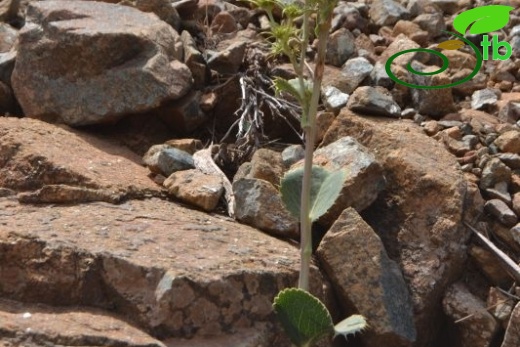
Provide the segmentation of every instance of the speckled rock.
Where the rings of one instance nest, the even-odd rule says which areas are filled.
[[[464,318],[467,318],[456,325],[461,347],[489,347],[495,335],[498,331],[499,324],[491,314],[487,311],[485,303],[475,296],[461,283],[456,283],[448,289],[443,300],[444,313],[454,321]]]
[[[143,157],[144,164],[154,173],[161,174],[166,177],[177,171],[193,169],[194,165],[192,156],[186,152],[166,144],[152,146],[145,154]]]
[[[270,183],[264,180],[249,178],[239,179],[233,183],[233,192],[235,196],[235,215],[238,221],[247,224],[276,236],[297,239],[299,238],[298,227],[298,221],[285,208],[276,188]]]
[[[360,113],[365,113],[371,115],[376,115],[397,118],[401,116],[401,109],[397,103],[393,99],[391,94],[385,89],[381,87],[376,87],[364,86],[356,89],[356,90],[350,97],[347,106],[350,110],[356,111]]]
[[[503,343],[502,343],[501,347],[516,347],[520,338],[520,303],[517,303],[512,313],[507,327],[506,332]]]
[[[192,84],[191,72],[180,60],[183,53],[179,36],[173,28],[153,14],[145,13],[130,7],[94,1],[43,1],[30,3],[27,9],[27,23],[20,32],[16,64],[12,77],[13,90],[25,114],[31,117],[52,120],[56,118],[70,125],[84,125],[111,122],[121,118],[130,113],[144,112],[160,106],[163,102],[180,98],[188,92]]]
[[[202,209],[206,211],[213,211],[216,207],[224,191],[222,180],[219,176],[213,175],[207,175],[197,170],[186,170],[182,171],[178,171],[173,173],[165,180],[163,184],[167,189],[170,195],[184,202]]]
[[[259,148],[253,155],[251,162],[251,169],[248,175],[249,178],[261,179],[266,181],[270,183],[275,187],[279,187],[283,172],[283,163],[281,154],[275,151],[264,148]]]
[[[368,346],[379,346],[396,347],[411,346],[416,337],[416,333],[414,324],[411,299],[399,266],[389,258],[380,239],[370,226],[364,222],[354,209],[348,208],[341,214],[320,243],[317,254],[329,278],[346,311],[360,312],[370,323],[370,329],[362,334],[361,339],[365,341]]]

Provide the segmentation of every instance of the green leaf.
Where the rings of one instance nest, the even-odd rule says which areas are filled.
[[[309,216],[311,221],[315,221],[328,211],[338,197],[343,187],[343,183],[347,173],[341,169],[332,173],[320,166],[312,166],[311,183],[310,210]],[[297,218],[300,218],[301,195],[304,171],[303,166],[286,173],[282,179],[280,189],[282,200],[290,213]]]
[[[329,312],[320,300],[304,290],[296,288],[288,288],[280,292],[274,300],[273,307],[284,329],[293,343],[299,347],[308,346],[323,337],[334,332],[334,326]]]
[[[368,326],[366,321],[364,317],[360,315],[353,315],[336,324],[334,328],[335,333],[334,336],[343,335],[346,339],[350,334],[354,334],[363,330]]]
[[[463,12],[456,17],[453,22],[453,27],[459,32],[464,35],[470,26],[470,34],[483,34],[498,30],[506,26],[509,20],[510,15],[510,11],[514,9],[514,7],[502,5],[490,5],[474,8]]]

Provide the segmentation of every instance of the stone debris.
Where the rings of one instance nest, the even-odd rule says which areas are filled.
[[[299,221],[287,212],[277,190],[286,171],[301,165],[304,154],[299,112],[290,96],[273,94],[272,77],[295,78],[294,69],[282,58],[273,56],[265,38],[270,25],[266,14],[244,2],[227,0],[168,0],[32,1],[4,0],[0,2],[0,116],[0,165],[0,326],[0,340],[11,346],[59,345],[249,347],[291,345],[275,323],[271,302],[278,290],[296,284],[298,262]],[[312,267],[313,292],[325,300],[336,320],[353,312],[365,313],[372,327],[358,338],[365,347],[426,347],[446,340],[451,347],[518,347],[519,289],[491,252],[472,238],[465,222],[481,231],[516,263],[520,257],[520,27],[515,9],[497,35],[513,47],[510,59],[485,59],[479,72],[469,81],[451,88],[428,89],[410,88],[391,79],[385,65],[389,58],[403,51],[429,47],[447,56],[450,66],[440,74],[418,75],[409,70],[434,73],[444,64],[440,58],[420,50],[403,54],[393,61],[390,71],[403,82],[431,86],[457,82],[471,74],[478,60],[468,45],[459,49],[437,49],[458,14],[482,4],[452,0],[376,0],[364,2],[339,2],[333,12],[317,124],[314,164],[348,172],[339,200],[312,228],[318,268]],[[195,170],[192,154],[205,152],[201,165],[219,169],[218,178]],[[306,54],[309,70],[314,70],[317,43],[313,31]],[[241,225],[222,216],[230,205]],[[466,37],[478,46],[482,37],[470,34]],[[493,3],[519,7],[519,1]],[[273,17],[280,19],[284,12],[274,9]],[[57,322],[56,328],[48,326],[48,316]],[[335,302],[331,287],[342,300]]]

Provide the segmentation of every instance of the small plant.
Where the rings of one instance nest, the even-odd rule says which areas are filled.
[[[338,0],[248,0],[264,10],[270,22],[269,38],[272,42],[272,54],[277,55],[285,55],[291,63],[297,77],[290,80],[279,78],[274,79],[274,87],[277,94],[285,93],[290,95],[298,101],[302,109],[300,122],[305,136],[305,155],[303,167],[289,171],[282,179],[280,188],[282,199],[288,210],[300,220],[301,244],[301,265],[298,284],[298,288],[291,288],[281,291],[274,300],[273,307],[291,341],[298,347],[307,347],[326,336],[349,335],[360,331],[366,327],[365,318],[359,315],[353,315],[334,326],[329,312],[321,301],[309,293],[309,276],[312,251],[312,236],[311,231],[312,223],[322,216],[334,203],[342,189],[346,173],[342,171],[331,172],[319,166],[313,166],[313,153],[315,145],[316,117],[324,69],[327,43],[333,12]],[[310,68],[305,59],[311,32],[311,16],[316,24],[314,31],[318,41],[314,71]],[[275,10],[281,11],[283,17],[279,24],[275,19]],[[300,18],[303,23],[300,28],[295,24]]]

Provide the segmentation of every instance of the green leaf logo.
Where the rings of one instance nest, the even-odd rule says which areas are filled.
[[[311,182],[311,196],[310,201],[311,209],[309,217],[313,222],[326,213],[329,208],[333,205],[342,190],[344,181],[346,177],[346,172],[342,170],[330,172],[322,167],[316,165],[312,167]],[[280,190],[282,199],[288,211],[298,219],[300,216],[301,194],[303,178],[303,166],[286,173],[281,182]]]
[[[502,5],[489,5],[485,6],[479,7],[463,12],[456,17],[453,22],[453,27],[459,32],[464,35],[469,27],[469,33],[474,35],[479,34],[487,33],[498,30],[506,26],[509,20],[510,15],[510,11],[514,9],[514,7]]]

